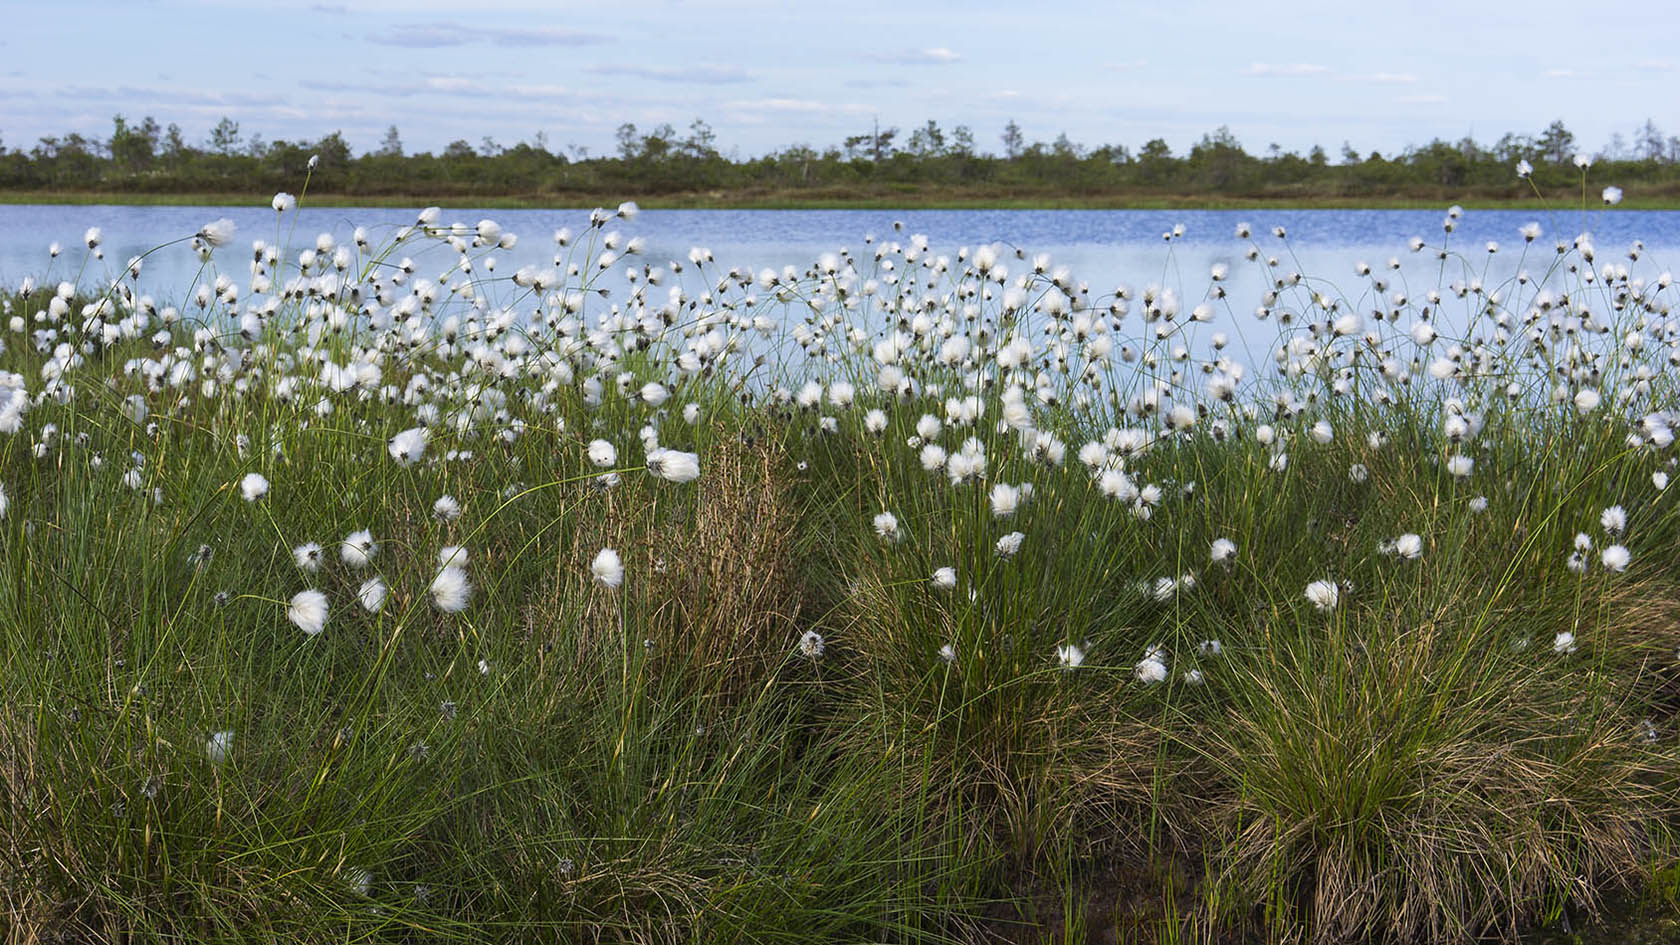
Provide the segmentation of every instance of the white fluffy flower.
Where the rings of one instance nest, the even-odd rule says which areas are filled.
[[[340,555],[344,563],[352,568],[358,569],[366,567],[371,563],[371,558],[377,553],[378,547],[368,530],[360,530],[349,535],[341,542]]]
[[[1416,560],[1421,557],[1424,547],[1421,537],[1413,533],[1406,533],[1395,539],[1393,547],[1396,554],[1403,558],[1410,560]]]
[[[252,472],[243,477],[240,485],[241,493],[246,501],[254,502],[266,496],[270,487],[269,481],[259,473]]]
[[[1234,560],[1237,553],[1237,548],[1234,542],[1226,538],[1218,538],[1211,544],[1210,557],[1214,563],[1224,563]]]
[[[375,576],[362,583],[357,593],[358,602],[368,612],[378,614],[382,608],[387,595],[387,588],[381,577]]]
[[[464,569],[457,566],[449,566],[440,570],[431,583],[429,590],[434,606],[443,613],[458,613],[466,608],[472,592],[472,586]]]
[[[594,579],[606,587],[615,588],[622,586],[624,571],[621,559],[617,551],[611,548],[604,548],[593,559],[591,569]]]
[[[990,501],[993,515],[999,519],[1013,515],[1017,510],[1020,500],[1020,490],[1016,487],[1007,483],[997,482],[993,487],[990,493]]]
[[[1447,471],[1456,478],[1464,478],[1470,475],[1474,466],[1474,460],[1470,457],[1459,454],[1450,457],[1447,463]]]
[[[1601,527],[1609,534],[1618,534],[1625,530],[1627,522],[1626,513],[1622,506],[1617,505],[1606,508],[1602,512],[1600,518]]]
[[[311,573],[317,572],[321,564],[322,550],[320,544],[313,542],[308,542],[295,547],[293,551],[294,560],[297,567],[306,572]]]
[[[614,466],[617,461],[617,451],[613,444],[603,439],[596,439],[588,444],[587,453],[590,462],[598,468],[606,469]]]
[[[884,540],[895,542],[899,540],[902,534],[899,522],[895,515],[888,511],[884,511],[874,516],[872,523],[875,532]]]
[[[957,576],[954,568],[949,566],[939,568],[934,572],[931,580],[934,587],[941,590],[951,590],[955,588],[957,583]]]
[[[1085,659],[1085,654],[1079,646],[1070,643],[1058,646],[1056,652],[1058,661],[1064,670],[1071,670],[1080,667]]]
[[[1000,537],[996,544],[996,550],[999,556],[1006,558],[1012,557],[1018,552],[1024,538],[1023,532],[1015,531]]]
[[[1560,655],[1567,655],[1575,652],[1577,648],[1575,635],[1569,631],[1563,631],[1556,634],[1553,647],[1554,653]]]
[[[329,614],[328,600],[325,594],[315,589],[309,589],[298,593],[291,598],[287,610],[287,618],[308,636],[316,636],[324,630]]]
[[[823,637],[814,630],[807,630],[802,634],[798,644],[798,649],[802,656],[814,660],[819,659],[823,656],[825,649],[825,643]]]
[[[433,506],[433,513],[439,520],[450,521],[457,519],[461,513],[461,507],[458,501],[450,495],[445,494],[437,499]]]
[[[1629,550],[1625,546],[1618,544],[1614,544],[1603,549],[1601,553],[1601,562],[1606,569],[1613,572],[1624,572],[1629,565],[1631,557]]]
[[[237,228],[231,219],[221,218],[204,225],[196,235],[211,247],[216,248],[226,246],[232,239]]]
[[[649,452],[647,456],[647,468],[653,475],[674,483],[687,483],[697,478],[700,472],[697,454],[677,450],[660,448]]]
[[[1339,587],[1335,582],[1328,580],[1318,580],[1307,585],[1305,592],[1306,597],[1318,610],[1327,612],[1337,608],[1339,601]]]
[[[1147,685],[1157,684],[1165,681],[1168,675],[1168,668],[1156,652],[1152,650],[1150,655],[1148,655],[1135,666],[1134,673],[1137,679]]]
[[[390,456],[403,466],[409,466],[421,459],[424,453],[429,436],[428,431],[423,427],[415,427],[400,432],[391,439],[388,449]]]

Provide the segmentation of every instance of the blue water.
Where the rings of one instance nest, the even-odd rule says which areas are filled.
[[[1449,236],[1442,230],[1446,212],[1423,210],[1091,210],[650,210],[608,228],[646,239],[646,263],[686,259],[691,246],[709,247],[719,265],[750,268],[808,266],[822,253],[847,248],[864,257],[864,236],[905,241],[913,234],[926,234],[934,252],[954,255],[960,247],[995,241],[1050,257],[1101,296],[1124,284],[1138,289],[1156,283],[1176,289],[1188,307],[1205,298],[1210,266],[1223,263],[1231,268],[1226,287],[1233,312],[1251,311],[1274,276],[1300,270],[1329,292],[1357,300],[1367,292],[1366,282],[1353,274],[1357,261],[1379,268],[1395,257],[1406,267],[1399,278],[1412,290],[1478,277],[1491,286],[1528,269],[1538,276],[1554,260],[1553,244],[1590,231],[1602,262],[1622,260],[1636,239],[1645,246],[1638,268],[1650,276],[1680,264],[1680,212],[1593,209],[1467,211]],[[250,242],[258,239],[289,247],[292,255],[313,245],[318,232],[330,232],[344,245],[357,225],[368,227],[376,244],[419,212],[393,209],[307,208],[281,219],[268,207],[181,207],[0,205],[0,286],[14,286],[26,276],[52,281],[71,278],[85,266],[88,276],[119,274],[130,258],[195,232],[208,221],[227,216],[239,227],[233,244],[217,253],[218,266],[242,286],[246,283]],[[586,229],[587,209],[565,210],[448,210],[438,222],[494,220],[521,238],[515,250],[497,253],[496,276],[509,276],[522,265],[551,265],[556,249],[550,237],[557,228]],[[181,243],[147,257],[139,284],[162,304],[179,303],[201,267],[187,245]],[[423,277],[454,262],[448,248],[410,249]],[[1243,256],[1251,244],[1234,233],[1246,221],[1263,256],[1277,257],[1280,268],[1270,275]],[[82,236],[91,225],[102,229],[104,260],[88,260]],[[1445,267],[1431,249],[1416,255],[1406,245],[1413,236],[1458,253]],[[1538,222],[1544,236],[1525,253],[1519,227]],[[1161,237],[1179,224],[1185,235],[1169,244]],[[64,250],[55,261],[46,250],[56,240]],[[1491,258],[1484,247],[1497,240],[1502,250]],[[1287,241],[1271,234],[1274,226],[1285,227]],[[1027,263],[1009,261],[1015,272]]]

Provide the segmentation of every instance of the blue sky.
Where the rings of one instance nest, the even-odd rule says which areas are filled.
[[[0,38],[0,138],[9,149],[72,130],[105,137],[115,113],[176,123],[196,143],[224,113],[264,138],[309,139],[340,129],[358,152],[374,147],[394,122],[410,152],[488,136],[506,146],[544,133],[551,148],[609,152],[619,123],[684,128],[697,116],[711,124],[722,148],[750,156],[798,142],[824,148],[872,126],[970,125],[982,150],[999,151],[999,132],[1012,117],[1030,139],[1138,145],[1160,136],[1180,152],[1207,131],[1226,124],[1250,152],[1324,145],[1334,159],[1345,140],[1363,153],[1470,134],[1487,143],[1507,131],[1535,133],[1558,117],[1593,151],[1651,118],[1668,135],[1680,135],[1680,49],[1672,41],[1680,15],[1669,3],[1593,2],[1214,2],[951,3],[855,0],[843,3],[665,0],[616,3],[359,0],[217,3],[195,0],[39,3],[8,0],[8,28]]]

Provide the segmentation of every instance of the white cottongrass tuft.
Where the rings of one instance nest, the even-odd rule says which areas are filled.
[[[246,501],[253,502],[260,500],[268,494],[270,487],[269,481],[259,473],[252,472],[243,477],[240,484],[241,494]]]
[[[1016,487],[1007,483],[999,482],[994,485],[990,493],[990,502],[993,515],[997,518],[1003,518],[1013,515],[1019,506],[1020,498],[1020,490]]]
[[[900,524],[896,516],[889,511],[884,511],[874,516],[872,523],[875,532],[884,540],[891,542],[897,542],[902,536]]]
[[[1085,653],[1079,646],[1069,643],[1057,647],[1056,654],[1057,659],[1064,670],[1071,670],[1080,667],[1085,659]]]
[[[1626,513],[1622,506],[1616,505],[1607,508],[1602,511],[1600,518],[1601,527],[1609,534],[1613,535],[1621,533],[1625,530],[1627,523]]]
[[[951,590],[955,588],[957,583],[957,575],[954,568],[948,566],[937,569],[932,575],[931,582],[936,589],[943,590]]]
[[[1465,478],[1471,475],[1474,465],[1474,460],[1470,457],[1459,454],[1450,457],[1447,463],[1447,471],[1456,478]]]
[[[587,452],[590,462],[598,468],[607,469],[613,467],[617,461],[617,452],[613,444],[603,439],[595,439],[588,445]]]
[[[1134,668],[1134,674],[1138,680],[1147,685],[1157,684],[1165,681],[1168,677],[1168,669],[1164,660],[1164,652],[1158,647],[1151,647],[1144,657]]]
[[[452,567],[463,568],[469,563],[469,552],[464,546],[454,545],[448,545],[440,549],[437,558],[439,568]]]
[[[814,660],[819,659],[823,656],[825,649],[825,643],[823,638],[816,630],[807,630],[801,636],[798,645],[798,649],[802,656]]]
[[[1237,554],[1237,548],[1234,542],[1226,538],[1220,538],[1211,543],[1210,556],[1212,563],[1227,563],[1233,560]]]
[[[359,569],[367,567],[378,550],[378,546],[373,540],[369,530],[360,530],[347,536],[340,545],[340,557],[346,565],[354,569]]]
[[[1005,558],[1010,558],[1017,554],[1024,539],[1024,533],[1015,531],[1000,537],[996,544],[996,550],[999,556]]]
[[[460,502],[450,495],[446,494],[441,496],[434,502],[433,509],[434,516],[443,521],[452,521],[460,517],[462,511]]]
[[[1563,631],[1556,634],[1554,639],[1553,650],[1555,654],[1562,655],[1573,654],[1577,648],[1575,635],[1569,631]]]
[[[315,589],[308,589],[295,594],[290,600],[287,611],[287,618],[308,636],[316,636],[324,630],[329,616],[328,599],[324,593]]]
[[[1607,570],[1618,573],[1625,572],[1629,565],[1631,558],[1631,554],[1625,546],[1618,544],[1613,544],[1603,549],[1601,553],[1601,562]]]
[[[361,584],[357,593],[357,598],[360,605],[370,613],[376,614],[380,612],[387,596],[387,587],[379,576],[374,576]]]
[[[624,572],[622,561],[618,552],[611,548],[603,548],[592,561],[591,569],[594,580],[609,588],[618,588],[623,584]]]
[[[1305,597],[1320,611],[1327,612],[1335,609],[1339,603],[1339,587],[1334,581],[1326,580],[1320,580],[1310,583],[1305,590]]]
[[[218,248],[228,245],[231,241],[236,231],[236,227],[233,221],[227,218],[221,218],[204,225],[196,235],[212,248]]]
[[[430,433],[423,427],[415,427],[403,431],[392,437],[388,447],[389,455],[401,465],[408,466],[422,459]]]
[[[1424,548],[1423,542],[1420,536],[1414,533],[1405,533],[1395,540],[1393,546],[1394,552],[1401,557],[1411,561],[1421,558]]]
[[[676,483],[687,483],[697,478],[700,473],[697,453],[661,448],[649,452],[647,456],[647,469],[654,475],[664,480]]]
[[[321,564],[322,554],[321,546],[314,542],[308,542],[295,547],[293,551],[294,560],[298,568],[308,573],[313,573],[319,570]]]
[[[461,612],[468,605],[473,589],[464,568],[457,566],[449,566],[441,569],[431,583],[429,590],[433,605],[441,612],[453,614]]]

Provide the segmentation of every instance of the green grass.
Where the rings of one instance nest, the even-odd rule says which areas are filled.
[[[358,258],[341,281],[308,295],[252,292],[243,252],[221,250],[242,297],[180,324],[131,303],[124,287],[85,285],[63,304],[10,292],[1,364],[29,399],[1,409],[0,590],[0,886],[8,940],[475,942],[1466,941],[1517,936],[1637,902],[1673,915],[1680,661],[1680,496],[1652,479],[1675,464],[1651,414],[1676,408],[1667,286],[1582,280],[1563,260],[1495,300],[1451,291],[1452,271],[1426,264],[1403,311],[1342,335],[1278,329],[1295,348],[1258,356],[1230,401],[1206,390],[1207,377],[1236,370],[1148,292],[1114,325],[1062,310],[1048,275],[983,291],[972,259],[941,273],[902,246],[765,285],[708,264],[619,289],[615,322],[595,260],[606,227],[586,229],[545,291],[457,270],[435,295],[384,264],[438,238],[421,230]],[[1408,365],[1427,279],[1471,325],[1454,375],[1430,376],[1446,339]],[[1522,335],[1542,282],[1601,317],[1604,329]],[[446,546],[464,546],[471,599],[447,613],[429,592]],[[692,483],[652,475],[641,440],[655,428],[659,445],[699,457]],[[1327,322],[1370,304],[1336,294],[1334,311],[1287,284],[1270,304]],[[311,587],[331,601],[325,632],[309,637],[288,619],[288,600]],[[386,447],[396,433],[424,423],[430,439],[420,462],[400,463]],[[367,568],[342,561],[337,543],[364,528],[380,545]],[[1105,366],[1095,339],[1111,334],[1153,357]],[[608,546],[623,555],[621,588],[593,579],[591,561]],[[274,311],[245,338],[232,317],[269,297]],[[1584,575],[1564,566],[1579,531],[1594,541]],[[357,602],[374,573],[390,588],[377,614]],[[1334,580],[1339,602],[1320,610],[1305,588]],[[1625,572],[1599,563],[1614,541],[1632,552]],[[320,543],[320,569],[300,569],[293,548]],[[1033,344],[1024,364],[1000,350],[1016,334]],[[588,457],[597,437],[617,447],[608,469]],[[1420,536],[1415,561],[1388,550],[1404,534]],[[927,445],[985,462],[929,463]],[[240,493],[250,472],[271,483],[255,502]],[[1626,510],[1625,533],[1599,524],[1610,505]],[[1571,406],[1586,387],[1605,392],[1597,410]],[[464,510],[457,520],[433,513],[446,493]],[[206,742],[233,733],[219,761]]]

